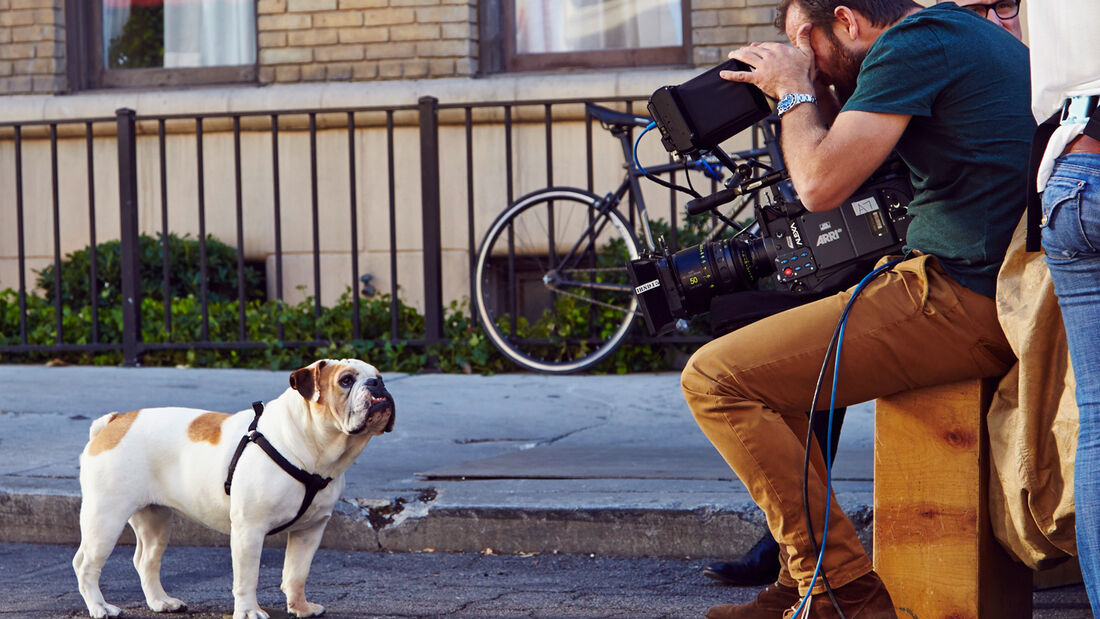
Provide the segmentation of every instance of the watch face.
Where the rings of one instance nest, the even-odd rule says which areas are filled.
[[[776,108],[777,114],[781,116],[798,104],[806,102],[812,102],[816,100],[813,96],[799,93],[792,94],[788,94],[781,98]]]

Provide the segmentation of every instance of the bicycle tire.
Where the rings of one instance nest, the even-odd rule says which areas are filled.
[[[630,286],[625,263],[638,257],[638,245],[629,222],[614,208],[600,210],[601,198],[593,193],[571,187],[553,187],[527,194],[510,205],[490,226],[479,249],[474,273],[476,305],[481,324],[494,346],[517,365],[540,373],[565,374],[586,370],[607,358],[625,338],[636,316],[637,301]],[[587,310],[587,317],[576,314]],[[578,212],[586,218],[578,221]]]

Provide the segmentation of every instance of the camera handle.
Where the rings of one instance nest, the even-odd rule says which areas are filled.
[[[719,206],[730,202],[740,195],[787,180],[789,176],[786,170],[780,170],[729,188],[721,190],[707,196],[689,201],[686,205],[686,211],[688,215],[696,215],[713,209]]]

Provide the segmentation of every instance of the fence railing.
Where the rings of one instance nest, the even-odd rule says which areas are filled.
[[[617,105],[629,113],[639,97],[441,104],[433,97],[422,97],[417,104],[404,106],[158,115],[121,108],[114,117],[0,123],[0,144],[10,138],[12,170],[0,172],[14,181],[7,197],[15,212],[15,230],[0,233],[0,243],[17,242],[19,338],[9,333],[0,353],[121,351],[125,364],[138,364],[143,354],[158,350],[263,348],[271,343],[249,338],[246,250],[254,232],[266,226],[272,237],[273,285],[268,287],[274,300],[285,301],[287,235],[306,236],[311,272],[306,278],[316,321],[312,337],[288,339],[280,321],[274,339],[283,347],[316,347],[344,341],[374,341],[428,346],[444,341],[444,219],[464,207],[467,290],[472,300],[472,274],[477,245],[488,218],[518,196],[516,126],[544,125],[541,158],[545,159],[545,179],[527,179],[525,190],[554,185],[557,162],[574,154],[554,149],[557,122],[584,123],[586,189],[593,190],[601,167],[622,175],[618,162],[603,160],[595,153],[593,119],[577,113],[560,122],[558,109],[580,109],[586,101]],[[208,283],[208,196],[217,195],[219,204],[227,204],[225,194],[231,192],[236,252],[237,321],[235,338],[212,337]],[[55,339],[52,343],[31,342],[28,334],[27,229],[27,179],[49,177],[47,192],[36,186],[32,226],[52,225],[52,260],[37,262],[52,267]],[[194,203],[181,210],[197,216],[197,233],[199,268],[197,299],[201,312],[200,337],[183,340],[174,334],[173,301],[177,287],[168,240],[181,216],[175,211],[180,193],[194,190]],[[70,239],[82,236],[70,228],[62,242],[62,226],[70,227],[61,202],[70,195],[80,195],[88,210],[90,336],[79,341],[66,337],[62,285],[62,253],[83,247]],[[386,276],[391,294],[390,324],[386,332],[364,333],[360,312],[361,263],[366,187],[375,198],[370,213],[386,215]],[[96,198],[110,192],[112,167],[117,167],[120,247],[121,325],[111,325],[109,337],[103,331],[98,285],[102,257],[97,255],[97,223],[106,219]],[[399,284],[410,276],[398,266],[408,253],[399,248],[399,227],[414,195],[419,194],[421,282],[424,324],[421,332],[404,332],[399,322]],[[141,229],[140,216],[160,218],[162,337],[153,342],[143,338]],[[301,222],[299,204],[289,231],[284,196],[302,176],[302,170],[289,170],[295,178],[288,184],[281,127],[308,135],[308,216]],[[322,332],[322,284],[336,281],[351,287],[350,329],[345,333]],[[418,188],[398,179],[408,146],[395,137],[398,126],[416,129],[419,139],[414,165],[419,172]],[[28,131],[49,141],[49,173],[27,169],[24,150]],[[232,135],[232,161],[207,161],[205,131],[212,127],[220,135]],[[465,158],[465,195],[441,195],[441,154],[445,155],[450,175]],[[63,139],[84,141],[83,162],[63,170],[58,166],[59,141]],[[475,145],[482,133],[503,142],[502,161],[480,153]],[[337,255],[347,255],[348,273],[323,278],[322,261]],[[478,183],[485,170],[504,177],[492,196],[476,195],[495,189]],[[320,196],[346,181],[345,204]],[[272,159],[263,165],[250,155],[265,142]],[[678,206],[670,191],[668,218],[675,230]],[[346,153],[340,153],[331,135],[346,132]],[[441,146],[441,117],[448,130],[448,145]],[[86,185],[68,182],[80,176],[74,168],[84,168]],[[232,186],[208,185],[214,173]],[[116,141],[114,157],[106,157],[104,145]],[[49,217],[45,217],[38,202],[49,199]],[[179,142],[193,136],[192,154]],[[333,231],[347,230],[346,240],[336,241]],[[330,162],[345,158],[346,173]],[[70,141],[65,162],[75,164]],[[317,146],[320,132],[327,136],[326,147]],[[242,132],[247,134],[250,146],[242,148]],[[464,142],[464,152],[458,157],[456,142]],[[197,174],[190,180],[184,173],[191,167]],[[365,143],[381,135],[381,145]],[[222,166],[233,166],[229,176]]]

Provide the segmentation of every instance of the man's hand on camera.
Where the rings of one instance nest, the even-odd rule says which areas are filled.
[[[815,67],[815,60],[810,41],[811,24],[804,24],[798,31],[795,46],[772,42],[755,42],[730,53],[729,58],[740,60],[753,67],[755,71],[722,71],[719,76],[730,81],[751,83],[759,88],[767,95],[777,100],[790,93],[814,93]]]

